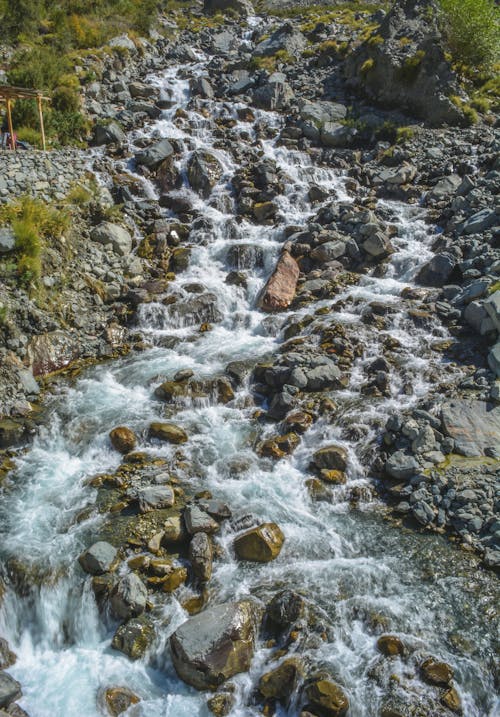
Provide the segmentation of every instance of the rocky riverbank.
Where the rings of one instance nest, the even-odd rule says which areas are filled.
[[[361,515],[382,496],[403,527],[452,535],[479,555],[485,568],[498,569],[500,557],[498,472],[500,456],[499,283],[498,132],[492,115],[467,129],[464,109],[439,97],[462,91],[440,48],[405,74],[409,59],[438,39],[436,25],[428,26],[428,2],[400,3],[391,12],[335,12],[320,20],[309,11],[286,18],[237,20],[198,13],[174,38],[156,37],[138,44],[121,37],[107,56],[87,59],[83,102],[94,123],[89,152],[81,152],[64,181],[44,180],[43,155],[19,155],[2,195],[6,202],[24,185],[18,174],[39,173],[29,190],[43,199],[71,206],[72,225],[55,244],[45,247],[40,287],[19,289],[13,272],[0,287],[3,345],[0,438],[7,475],[17,446],[33,432],[32,407],[47,377],[65,368],[129,353],[122,370],[136,376],[130,422],[106,424],[99,444],[106,457],[80,477],[87,499],[70,518],[71,530],[85,526],[76,558],[62,572],[89,576],[94,598],[115,652],[178,676],[196,690],[214,692],[206,701],[213,714],[301,712],[302,717],[357,715],[487,714],[495,699],[486,689],[473,696],[458,659],[454,668],[406,624],[355,602],[348,579],[337,589],[338,611],[308,588],[264,572],[249,592],[244,585],[259,570],[301,557],[300,513],[286,517],[287,491],[296,490],[317,515],[332,504]],[[361,677],[376,705],[373,713],[327,650],[340,638],[339,613],[348,613],[352,634],[362,629],[371,658]],[[279,482],[280,464],[293,473],[294,486],[259,502],[261,513],[234,509],[223,493],[266,471]],[[10,554],[4,579],[16,595],[25,596],[48,579]],[[139,691],[112,684],[99,694],[100,707],[116,715],[140,703]],[[224,426],[235,419],[244,438],[230,459],[216,457]],[[261,340],[258,350],[230,352],[225,348],[250,327]],[[15,255],[14,226],[0,233],[1,260],[6,267]],[[98,409],[75,427],[75,452],[100,416]],[[2,707],[19,697],[19,684],[2,672],[8,694]],[[224,588],[223,572],[240,571],[242,589]],[[394,76],[387,96],[378,71],[390,66]],[[70,155],[62,151],[51,159],[54,175]],[[97,389],[93,397],[106,423],[108,414]],[[282,502],[282,521],[266,515]],[[151,360],[147,382],[137,366]],[[202,358],[190,353],[206,337]],[[217,470],[217,491],[205,484]],[[486,582],[474,555],[469,563]],[[404,27],[408,41],[394,49]],[[236,677],[250,670],[248,685]],[[319,533],[311,553],[321,552]],[[161,351],[173,352],[172,366]]]

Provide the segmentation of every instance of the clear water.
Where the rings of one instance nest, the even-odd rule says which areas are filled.
[[[287,539],[278,560],[266,565],[239,564],[231,554],[232,535],[225,527],[218,539],[224,550],[211,582],[212,604],[251,594],[266,599],[285,585],[307,593],[324,611],[333,628],[331,638],[308,651],[314,659],[330,666],[350,696],[352,717],[376,715],[382,692],[367,674],[377,659],[375,621],[383,619],[387,629],[400,635],[417,650],[409,665],[430,653],[453,664],[466,717],[498,716],[493,673],[498,593],[494,576],[478,569],[475,560],[452,547],[442,538],[414,533],[392,525],[373,496],[372,482],[363,460],[376,431],[390,411],[415,402],[429,390],[433,373],[445,370],[431,343],[447,336],[437,323],[431,331],[417,327],[407,316],[400,295],[429,256],[433,236],[419,208],[389,203],[398,232],[387,272],[382,278],[368,276],[336,298],[345,301],[335,320],[358,329],[365,346],[364,355],[356,361],[348,388],[334,395],[339,407],[334,423],[322,417],[304,437],[294,456],[275,463],[257,457],[253,448],[257,427],[243,387],[232,405],[185,405],[174,419],[188,431],[190,439],[184,450],[198,477],[190,479],[192,490],[208,489],[231,506],[234,514],[250,514],[279,523]],[[161,303],[142,306],[138,313],[138,326],[155,346],[150,350],[90,369],[47,400],[44,422],[28,451],[19,460],[4,491],[0,507],[1,554],[4,565],[14,557],[35,571],[40,585],[19,596],[8,584],[0,615],[0,634],[8,639],[19,658],[9,672],[22,683],[24,695],[20,703],[32,717],[98,716],[97,691],[111,685],[127,685],[142,698],[127,714],[145,717],[200,717],[207,715],[206,698],[177,680],[166,647],[168,635],[187,617],[175,597],[163,607],[158,641],[149,662],[132,662],[109,647],[115,626],[99,617],[89,584],[75,560],[106,517],[93,515],[84,521],[77,517],[94,502],[95,492],[86,484],[89,476],[118,467],[119,458],[109,445],[108,431],[116,425],[128,425],[140,434],[153,419],[161,418],[163,408],[151,394],[160,377],[172,377],[179,369],[190,368],[199,376],[217,375],[232,359],[260,359],[276,351],[282,339],[280,328],[284,317],[270,320],[255,309],[255,300],[279,254],[284,224],[303,224],[312,213],[305,196],[311,180],[349,201],[342,177],[325,167],[314,168],[308,155],[278,147],[272,140],[261,141],[263,155],[275,159],[289,179],[279,202],[282,224],[272,228],[232,222],[232,211],[221,212],[216,206],[231,206],[229,179],[237,168],[229,151],[214,149],[210,123],[189,108],[188,80],[178,80],[177,66],[150,80],[171,90],[176,104],[153,126],[136,134],[156,132],[184,142],[183,170],[193,148],[212,150],[225,170],[208,203],[192,194],[193,201],[214,224],[208,235],[193,245],[190,269],[179,276],[171,290],[183,299],[187,283],[199,282],[215,295],[223,318],[204,334],[193,322],[181,322]],[[345,445],[350,454],[349,483],[335,493],[333,502],[312,502],[304,484],[311,453],[334,439]],[[388,335],[402,342],[401,360],[391,376],[391,395],[381,400],[359,395],[364,365],[380,354],[380,345]],[[228,249],[242,240],[262,249],[265,266],[251,271],[248,291],[225,284]],[[231,715],[241,717],[260,713],[246,701],[270,651],[259,646],[250,673],[236,677],[237,701]],[[364,307],[376,299],[397,308],[383,332],[366,326],[360,319]],[[391,669],[419,691],[404,664],[396,660]],[[365,489],[365,500],[352,508],[348,498],[354,485]],[[211,114],[235,112],[237,105],[210,103]],[[173,121],[176,108],[187,108],[189,119],[183,128]],[[279,117],[259,111],[259,119],[278,128]],[[161,348],[166,335],[178,339],[174,349]],[[356,427],[361,438],[347,440],[345,427]],[[248,467],[236,474],[230,468],[236,458]],[[156,454],[169,458],[172,447],[154,447]],[[192,76],[202,71],[205,59],[188,69]],[[403,382],[412,384],[411,394],[401,393]],[[251,124],[240,123],[242,131],[253,132]],[[315,303],[311,311],[332,302]]]

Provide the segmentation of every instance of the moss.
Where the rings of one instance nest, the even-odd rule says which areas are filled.
[[[370,71],[374,68],[375,64],[375,60],[372,58],[368,58],[362,65],[360,69],[360,74],[364,77],[366,77]]]
[[[419,74],[420,68],[425,57],[425,52],[422,50],[418,50],[415,54],[406,58],[399,70],[398,73],[399,78],[404,81],[410,83],[414,82]]]
[[[477,111],[469,104],[467,103],[459,97],[455,95],[449,98],[454,105],[461,110],[465,121],[468,126],[471,126],[477,123],[479,119]]]
[[[367,44],[371,46],[377,46],[383,44],[384,40],[382,36],[381,36],[377,34],[373,35],[370,35],[370,36],[367,41]]]
[[[294,64],[297,59],[286,50],[280,50],[273,55],[265,57],[253,57],[249,64],[250,70],[265,70],[272,72],[276,70],[278,64]]]
[[[403,143],[413,138],[414,134],[414,130],[410,127],[398,127],[396,131],[396,143]]]

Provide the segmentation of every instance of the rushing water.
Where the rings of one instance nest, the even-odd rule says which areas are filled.
[[[308,649],[314,659],[330,667],[349,693],[352,717],[376,715],[382,692],[368,674],[377,659],[375,622],[404,638],[415,650],[415,660],[428,652],[453,664],[466,717],[484,717],[499,714],[494,695],[495,578],[476,569],[475,562],[440,538],[408,531],[389,524],[372,494],[370,477],[362,463],[363,452],[390,411],[415,402],[430,389],[430,374],[437,369],[430,345],[447,334],[436,325],[431,333],[408,320],[400,296],[427,257],[433,237],[418,207],[387,203],[384,208],[397,228],[394,252],[384,277],[366,276],[339,295],[338,322],[358,326],[366,348],[353,367],[349,386],[334,395],[338,406],[335,423],[322,417],[304,437],[294,456],[274,463],[257,457],[252,447],[257,429],[245,386],[230,405],[213,405],[208,401],[181,406],[174,420],[187,429],[190,439],[183,449],[197,476],[186,479],[193,491],[207,489],[230,505],[234,515],[252,514],[279,523],[287,539],[278,560],[266,565],[237,563],[231,551],[232,534],[227,526],[217,539],[224,549],[211,582],[212,604],[250,594],[266,599],[285,584],[311,595],[333,627],[328,640]],[[0,634],[8,638],[19,659],[9,672],[23,684],[22,705],[32,717],[90,717],[100,714],[96,697],[100,688],[126,684],[142,698],[127,714],[144,716],[193,717],[208,714],[204,698],[176,678],[166,648],[167,637],[187,616],[174,598],[156,616],[164,623],[150,663],[133,662],[109,647],[116,624],[104,621],[97,610],[88,580],[75,562],[105,516],[78,517],[96,500],[87,478],[118,467],[120,458],[110,447],[107,433],[116,425],[128,425],[141,436],[151,420],[161,418],[163,406],[151,396],[159,376],[170,378],[180,369],[191,368],[197,376],[219,375],[230,360],[264,358],[279,348],[283,317],[269,319],[255,309],[255,300],[279,253],[284,225],[302,225],[312,214],[306,191],[312,181],[350,202],[342,177],[325,167],[314,167],[308,155],[278,147],[273,140],[260,141],[263,155],[275,160],[289,179],[279,201],[282,225],[271,227],[234,222],[229,180],[238,167],[229,151],[215,148],[209,121],[189,109],[188,77],[201,73],[205,59],[181,71],[177,66],[150,80],[170,92],[174,104],[155,125],[137,133],[133,141],[152,132],[183,142],[182,171],[194,148],[211,150],[225,170],[208,203],[191,193],[191,199],[211,223],[210,231],[193,233],[190,268],[178,276],[170,291],[183,300],[195,281],[214,294],[223,317],[209,332],[199,333],[196,319],[182,320],[163,303],[143,305],[138,311],[138,327],[155,347],[91,369],[47,400],[44,424],[12,474],[1,503],[1,552],[5,565],[14,558],[33,572],[27,580],[41,585],[16,592],[8,584],[0,620]],[[304,484],[311,452],[334,439],[346,446],[350,456],[349,483],[336,491],[333,502],[312,502]],[[380,354],[381,343],[390,335],[403,345],[401,365],[394,368],[388,398],[369,399],[360,395],[364,365]],[[243,240],[263,253],[263,266],[252,269],[247,290],[226,284],[228,251]],[[260,648],[249,675],[238,675],[235,716],[258,714],[248,698],[270,650]],[[361,320],[362,310],[373,300],[396,308],[383,331],[368,328]],[[399,658],[390,667],[412,690],[420,689]],[[212,115],[236,113],[237,104],[209,102]],[[354,485],[364,490],[365,501],[352,508],[348,497]],[[147,446],[147,450],[169,459],[174,453],[171,446]],[[173,117],[180,106],[188,110],[189,121],[182,127]],[[278,128],[278,116],[260,111],[257,119]],[[357,426],[356,439],[346,440],[344,426]],[[240,122],[236,130],[252,134],[252,124]],[[332,304],[327,301],[314,304],[314,309]],[[411,391],[401,392],[403,383],[411,385]]]

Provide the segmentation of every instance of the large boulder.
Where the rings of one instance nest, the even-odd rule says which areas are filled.
[[[273,523],[264,523],[257,527],[248,530],[234,540],[234,547],[236,555],[240,559],[255,562],[268,562],[276,558],[281,551],[285,538],[283,533],[277,524]]]
[[[123,144],[126,140],[126,135],[116,121],[108,124],[97,124],[94,128],[92,143],[93,145],[98,146],[113,144]]]
[[[5,672],[0,672],[0,706],[1,708],[9,706],[13,702],[22,696],[21,685],[15,679]]]
[[[92,240],[101,244],[106,245],[110,244],[114,252],[122,256],[129,254],[132,248],[132,238],[129,232],[122,226],[108,222],[103,222],[92,230],[90,235]]]
[[[228,12],[237,15],[242,15],[247,16],[256,14],[250,0],[204,0],[204,11],[210,13],[216,13],[220,12],[224,13]]]
[[[286,250],[281,256],[273,273],[264,288],[258,301],[259,307],[263,310],[269,312],[282,310],[289,307],[295,295],[297,283],[299,275],[299,266],[293,257]]]
[[[125,454],[134,450],[137,440],[135,433],[127,427],[119,426],[112,430],[109,435],[112,446],[120,453]]]
[[[28,345],[27,352],[32,371],[34,377],[42,376],[59,370],[67,366],[81,355],[82,351],[82,342],[78,339],[78,335],[73,334],[68,331],[57,330],[32,337]]]
[[[182,680],[199,690],[214,690],[231,677],[249,669],[255,646],[255,641],[262,615],[262,608],[249,599],[213,607],[189,619],[175,631],[170,640],[173,663],[177,673]]]
[[[277,52],[285,52],[293,56],[300,54],[307,44],[307,39],[303,34],[295,29],[292,23],[286,22],[275,31],[267,38],[261,41],[255,48],[253,52],[253,57],[268,57],[276,55]]]
[[[153,144],[144,150],[139,152],[135,156],[135,161],[138,166],[143,166],[151,170],[158,168],[165,160],[174,154],[174,150],[171,144],[166,138]]]
[[[418,463],[414,457],[406,453],[402,449],[392,454],[386,462],[385,465],[385,472],[392,478],[399,480],[407,480],[418,474],[420,467]]]
[[[286,80],[286,76],[281,73],[277,72],[272,74],[265,83],[255,88],[253,92],[253,102],[256,107],[268,110],[283,110],[287,108],[295,97],[293,90]]]
[[[92,575],[100,575],[110,570],[117,556],[117,550],[111,544],[104,541],[98,541],[81,554],[79,558],[79,563],[84,571]]]
[[[329,445],[315,452],[313,456],[313,464],[318,469],[345,471],[347,467],[348,454],[346,449],[341,446],[335,445]]]
[[[349,707],[349,700],[341,688],[337,684],[327,677],[321,676],[309,683],[305,689],[305,693],[308,703],[308,707],[314,714],[318,714],[324,717],[343,717],[347,714]]]
[[[210,537],[204,532],[198,532],[192,537],[189,548],[189,558],[194,577],[202,583],[208,582],[212,574],[213,552],[212,543]]]
[[[213,188],[222,175],[222,167],[216,158],[208,152],[197,150],[191,156],[188,162],[187,169],[187,174],[189,182],[192,188],[202,196],[208,198]]]
[[[443,427],[447,435],[455,440],[455,452],[470,457],[476,457],[487,455],[492,450],[498,449],[500,445],[500,406],[495,406],[482,401],[455,399],[443,405],[441,415]]]
[[[436,287],[441,287],[447,282],[454,270],[457,264],[457,260],[451,253],[443,252],[436,255],[421,268],[417,276],[417,281],[425,286]]]
[[[357,89],[382,106],[410,112],[436,126],[443,124],[464,124],[464,114],[450,98],[464,96],[446,53],[439,26],[439,12],[434,0],[402,0],[395,3],[378,28],[346,59],[345,70],[348,84]],[[400,38],[407,38],[403,44]]]

